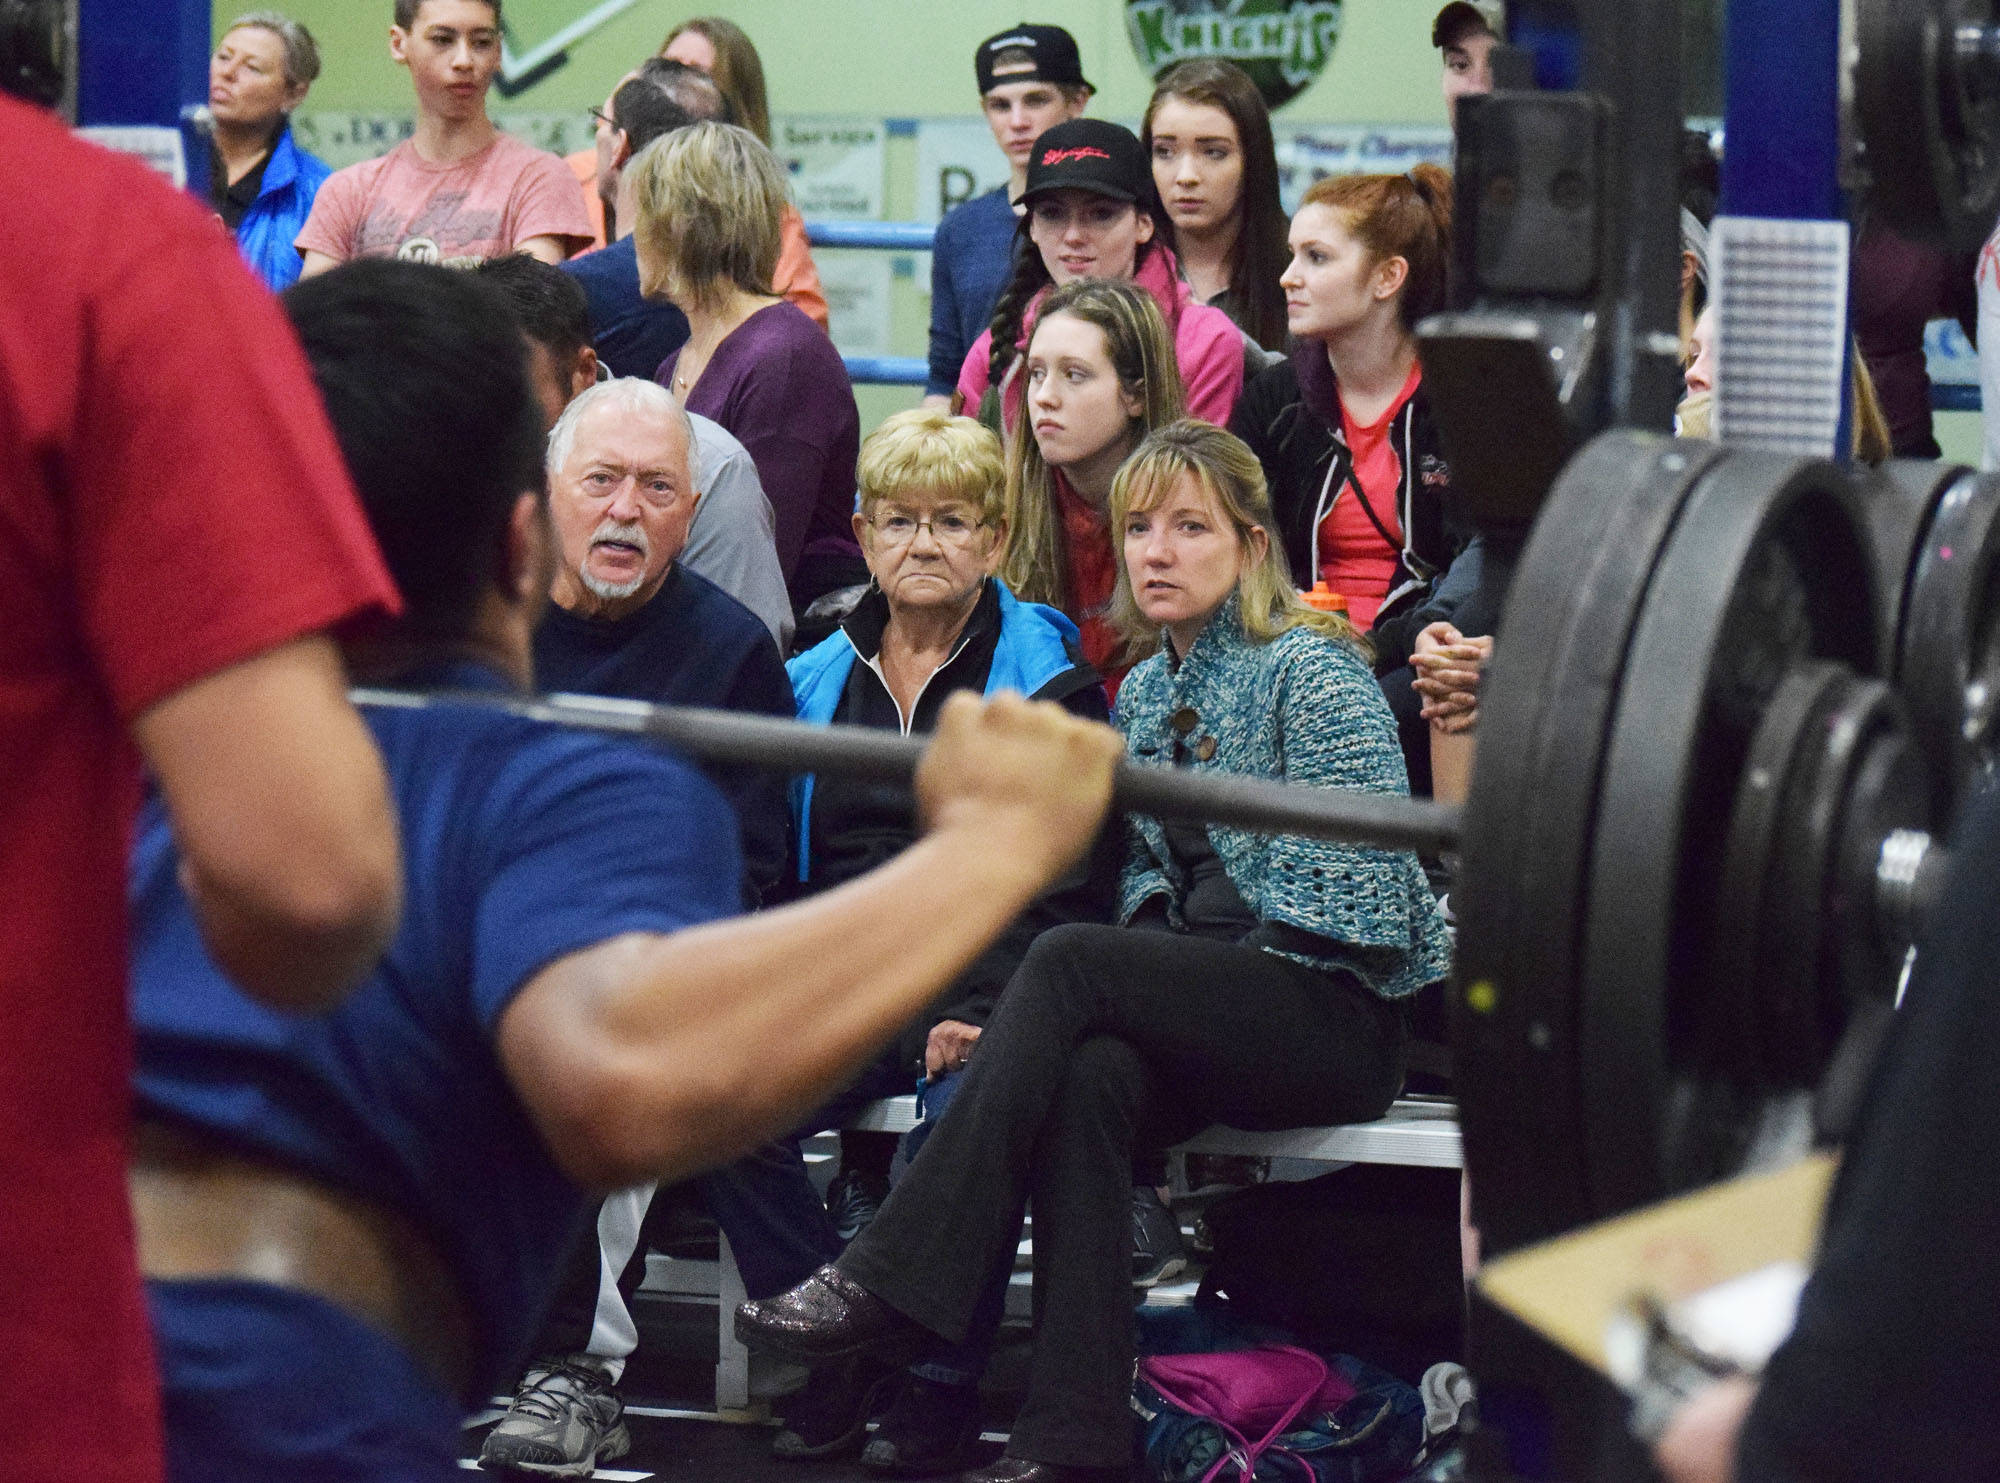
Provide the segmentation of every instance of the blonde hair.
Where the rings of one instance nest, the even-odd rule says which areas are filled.
[[[1128,425],[1128,436],[1139,436],[1186,416],[1185,395],[1173,344],[1158,307],[1148,291],[1124,281],[1085,278],[1052,291],[1038,311],[1036,332],[1053,317],[1064,314],[1100,329],[1110,364],[1123,392],[1142,401],[1141,413]],[[1075,616],[1076,598],[1070,590],[1068,550],[1054,473],[1043,458],[1031,429],[1032,412],[1025,399],[1007,441],[1005,514],[1008,540],[999,573],[1017,597],[1055,606]]]
[[[638,240],[664,264],[667,282],[642,284],[647,293],[663,291],[686,307],[713,308],[722,300],[725,285],[768,296],[780,248],[780,221],[787,199],[785,171],[767,147],[742,127],[704,121],[669,132],[642,149],[627,169],[632,175]]]
[[[661,56],[680,35],[692,32],[706,38],[714,49],[717,58],[711,75],[729,104],[737,122],[747,128],[768,147],[771,135],[765,78],[759,55],[747,34],[734,23],[722,17],[697,17],[681,22],[669,32],[659,48]]]
[[[1372,657],[1370,648],[1344,614],[1320,611],[1305,605],[1290,577],[1260,461],[1243,442],[1225,430],[1197,419],[1185,418],[1153,431],[1120,468],[1113,482],[1110,505],[1114,540],[1120,540],[1127,517],[1165,503],[1180,480],[1191,477],[1204,489],[1233,528],[1246,559],[1237,587],[1243,632],[1254,642],[1267,643],[1290,629],[1304,627]],[[1159,628],[1139,611],[1121,550],[1109,619],[1126,643],[1121,660],[1136,664],[1159,647]],[[1249,531],[1262,528],[1268,538],[1261,558],[1254,556]]]
[[[1004,465],[999,441],[991,431],[972,418],[950,415],[938,409],[917,408],[897,413],[884,420],[862,443],[856,469],[860,511],[865,517],[881,500],[921,491],[942,500],[958,500],[973,506],[984,523],[995,524],[1003,518]]]

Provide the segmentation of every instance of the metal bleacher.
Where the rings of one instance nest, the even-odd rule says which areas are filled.
[[[1412,1096],[1398,1099],[1386,1116],[1370,1123],[1253,1133],[1215,1125],[1176,1147],[1172,1152],[1247,1155],[1306,1165],[1314,1172],[1360,1163],[1405,1165],[1452,1169],[1463,1167],[1455,1102],[1446,1097]],[[640,1292],[673,1301],[716,1301],[718,1334],[715,1407],[718,1415],[740,1415],[750,1407],[752,1395],[751,1356],[733,1337],[733,1312],[746,1295],[725,1239],[717,1262],[680,1260],[653,1254]],[[852,1129],[901,1133],[916,1124],[916,1098],[905,1096],[872,1103],[847,1125]],[[1014,1282],[1020,1292],[1010,1292],[1009,1312],[1019,1311],[1026,1296],[1027,1274],[1017,1272]]]

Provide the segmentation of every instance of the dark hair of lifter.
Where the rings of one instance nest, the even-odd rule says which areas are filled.
[[[403,630],[429,638],[460,638],[470,630],[481,598],[503,579],[509,522],[520,494],[544,489],[541,409],[533,394],[522,330],[504,295],[474,273],[390,259],[366,259],[299,281],[282,299],[303,347],[347,466],[404,603]]]
[[[1232,120],[1243,160],[1238,206],[1239,230],[1231,254],[1229,288],[1243,328],[1265,350],[1282,350],[1288,335],[1284,291],[1278,286],[1289,259],[1287,244],[1289,221],[1280,200],[1277,163],[1269,111],[1254,82],[1237,64],[1214,58],[1194,58],[1175,65],[1160,77],[1142,123],[1141,139],[1149,159],[1152,155],[1154,114],[1169,98],[1218,108]]]
[[[1409,265],[1401,302],[1403,324],[1412,330],[1422,319],[1446,307],[1452,218],[1452,181],[1449,173],[1435,164],[1422,163],[1405,174],[1359,174],[1322,178],[1307,189],[1300,206],[1323,205],[1344,213],[1348,231],[1378,263],[1399,256]]]

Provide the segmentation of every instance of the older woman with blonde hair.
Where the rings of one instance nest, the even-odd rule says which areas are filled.
[[[1002,996],[952,1107],[870,1226],[831,1264],[785,1295],[739,1306],[736,1332],[747,1341],[807,1363],[908,1350],[933,1335],[956,1342],[969,1331],[985,1287],[1011,1263],[1023,1202],[1033,1205],[1037,1331],[1026,1399],[1003,1459],[966,1483],[1106,1483],[1127,1478],[1133,1444],[1128,1173],[1135,1145],[1164,1146],[1215,1122],[1259,1130],[1369,1120],[1387,1109],[1403,1079],[1404,1000],[1447,972],[1445,926],[1415,856],[1401,852],[1135,818],[1120,891],[1119,926],[1061,926],[1038,938]],[[1290,580],[1258,461],[1233,435],[1189,419],[1152,433],[1116,476],[1111,511],[1124,559],[1112,610],[1134,648],[1154,652],[1128,675],[1117,710],[1131,761],[1381,793],[1407,791],[1395,729],[1361,642],[1343,617],[1306,607]]]
[[[675,302],[689,318],[689,339],[655,374],[691,412],[708,417],[732,433],[751,455],[776,517],[778,555],[797,611],[825,592],[865,580],[867,574],[851,529],[859,417],[845,366],[824,333],[805,314],[773,291],[772,274],[779,252],[781,214],[787,204],[785,171],[768,149],[743,127],[701,122],[670,133],[644,148],[628,168],[636,217],[634,238],[643,293]]]
[[[788,664],[800,719],[927,734],[953,691],[1010,692],[1056,702],[1085,719],[1104,721],[1109,708],[1097,675],[1079,657],[1076,627],[1054,609],[1017,600],[993,575],[1006,534],[1001,450],[992,433],[971,419],[917,409],[890,416],[862,445],[858,467],[860,506],[852,521],[872,578],[868,592],[835,633]],[[940,1112],[952,1075],[963,1067],[1002,991],[1037,935],[1058,923],[1107,920],[1117,868],[1116,853],[1104,849],[1028,907],[982,956],[847,1089],[798,1132],[840,1127],[865,1104],[925,1081],[929,1111]],[[909,786],[834,776],[796,779],[792,793],[797,892],[807,896],[848,882],[902,852],[919,834]],[[815,1205],[795,1145],[710,1176],[710,1187],[748,1185],[739,1204],[797,1213],[783,1249],[835,1255],[887,1195],[894,1135],[846,1132],[824,1217]],[[838,1370],[823,1374],[789,1409],[775,1445],[781,1456],[820,1456],[861,1447],[870,1386]]]

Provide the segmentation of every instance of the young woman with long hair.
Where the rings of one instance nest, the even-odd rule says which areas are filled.
[[[711,74],[731,106],[732,121],[748,129],[767,147],[771,144],[770,116],[764,73],[758,52],[748,35],[737,24],[722,17],[696,17],[680,22],[666,36],[658,54]]]
[[[1245,334],[1269,352],[1283,349],[1287,334],[1285,296],[1278,283],[1288,261],[1287,218],[1280,201],[1274,142],[1268,109],[1255,85],[1239,66],[1219,59],[1199,58],[1176,64],[1159,79],[1142,124],[1141,139],[1151,160],[1156,189],[1174,225],[1181,269],[1197,301],[1223,309]]]
[[[1151,296],[1133,284],[1086,278],[1058,288],[1045,300],[1023,357],[1024,411],[1009,433],[1005,506],[1008,538],[999,574],[1016,596],[1060,609],[1080,624],[1085,659],[1116,682],[1120,641],[1105,615],[1116,577],[1115,543],[1109,519],[1110,492],[1118,467],[1147,433],[1185,415],[1185,399],[1166,327]]]
[[[990,1283],[1011,1266],[1024,1201],[1034,1208],[1037,1334],[1024,1405],[1011,1430],[1007,1456],[966,1483],[1107,1483],[1128,1478],[1133,1444],[1129,1170],[1138,1140],[1163,1147],[1216,1121],[1247,1128],[1314,1126],[1380,1116],[1403,1077],[1404,999],[1447,971],[1445,925],[1413,854],[1132,819],[1117,925],[1062,925],[1036,938],[979,1040],[954,1101],[876,1217],[836,1262],[784,1296],[738,1307],[737,1332],[748,1342],[814,1365],[968,1334]],[[1114,607],[1133,646],[1157,651],[1129,675],[1117,712],[1131,761],[1394,794],[1407,789],[1391,719],[1350,624],[1302,603],[1279,552],[1260,467],[1246,447],[1221,429],[1188,418],[1153,433],[1119,472],[1111,504],[1124,558]]]
[[[1021,405],[1020,360],[1043,298],[1055,288],[1085,278],[1136,282],[1153,298],[1167,327],[1191,414],[1219,424],[1226,423],[1244,384],[1246,340],[1224,312],[1196,302],[1179,272],[1172,225],[1158,199],[1144,148],[1128,129],[1102,120],[1083,118],[1054,125],[1038,139],[1029,167],[1014,275],[998,301],[990,328],[971,346],[955,392],[959,406],[1010,433]],[[996,394],[996,406],[985,405],[989,392]]]

